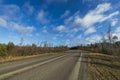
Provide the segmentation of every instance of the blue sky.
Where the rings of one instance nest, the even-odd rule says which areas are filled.
[[[23,38],[24,40],[23,44],[30,44],[34,43],[38,44],[40,42],[47,41],[48,43],[52,43],[56,45],[68,45],[70,46],[82,44],[92,43],[101,41],[101,33],[107,34],[106,33],[109,25],[113,26],[112,27],[112,31],[113,35],[117,35],[120,41],[120,1],[118,0],[68,0],[0,0],[0,43],[7,43],[10,41],[15,42],[13,43],[18,44],[20,43],[20,39]]]

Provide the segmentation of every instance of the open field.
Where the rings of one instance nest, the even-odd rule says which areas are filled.
[[[86,53],[86,57],[83,58],[87,58],[87,61],[83,61],[83,62],[88,63],[88,67],[89,79],[87,80],[120,80],[120,57],[108,55],[96,53]]]

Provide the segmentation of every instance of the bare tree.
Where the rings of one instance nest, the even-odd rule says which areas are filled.
[[[112,36],[111,25],[109,25],[108,32],[107,31],[108,37],[109,44],[110,43],[112,43]]]
[[[101,38],[103,43],[106,43],[105,34],[104,35],[101,31]]]
[[[20,46],[22,46],[24,41],[24,39],[22,37],[20,40]]]

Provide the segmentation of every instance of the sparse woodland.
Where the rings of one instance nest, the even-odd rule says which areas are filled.
[[[106,54],[111,55],[120,55],[120,41],[116,42],[111,44],[112,43],[100,43],[90,44],[86,46],[78,46],[77,48],[84,50],[95,52]]]
[[[37,46],[36,44],[28,45],[16,45],[12,42],[7,43],[9,44],[0,44],[0,57],[9,56],[9,55],[12,56],[19,56],[32,55],[46,53],[55,52],[66,51],[68,48],[65,46],[58,46],[52,47],[54,46],[49,46],[46,42],[42,45],[44,46]]]
[[[78,49],[90,51],[95,52],[106,54],[111,55],[120,55],[120,41],[118,40],[118,36],[112,34],[111,26],[109,26],[108,30],[106,34],[107,35],[103,35],[102,33],[101,37],[102,37],[100,42],[98,43],[94,43],[88,44],[84,46],[82,45],[73,47],[70,49]]]

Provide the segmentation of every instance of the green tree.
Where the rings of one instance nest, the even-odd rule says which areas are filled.
[[[9,42],[7,46],[7,50],[9,51],[13,49],[15,46],[13,42]]]
[[[35,45],[33,42],[32,47],[37,47],[36,44]]]
[[[2,56],[2,57],[7,55],[7,46],[4,44],[0,44],[0,56]]]

